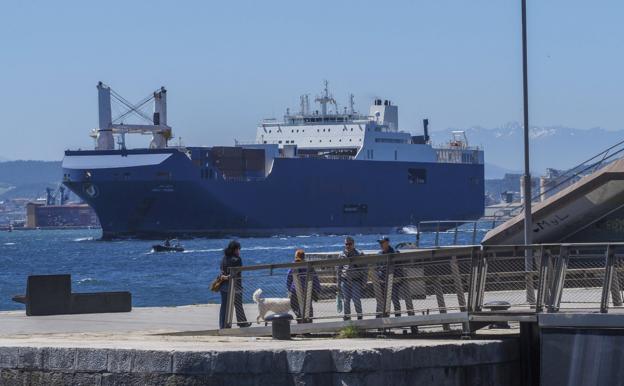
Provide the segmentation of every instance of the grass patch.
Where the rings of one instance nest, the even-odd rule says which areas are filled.
[[[341,329],[336,337],[336,338],[341,339],[348,339],[357,338],[361,336],[361,332],[357,327],[353,325],[349,325]]]

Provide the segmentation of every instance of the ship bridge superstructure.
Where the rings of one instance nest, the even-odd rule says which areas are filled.
[[[300,96],[300,109],[296,114],[287,109],[282,121],[274,119],[266,119],[257,126],[256,146],[277,146],[282,156],[337,158],[361,160],[427,162],[482,163],[482,151],[467,146],[467,138],[461,145],[455,138],[441,149],[433,149],[428,132],[428,120],[424,120],[424,134],[415,136],[399,128],[398,107],[389,100],[375,98],[366,115],[356,111],[353,93],[349,95],[348,106],[341,111],[334,97],[329,91],[327,80],[325,86],[322,94],[314,99],[320,108],[311,111],[310,106],[310,99],[308,94]]]

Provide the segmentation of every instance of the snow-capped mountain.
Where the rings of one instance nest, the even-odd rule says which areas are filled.
[[[530,157],[532,174],[537,175],[542,174],[546,168],[567,169],[573,167],[615,144],[624,140],[624,130],[618,131],[599,128],[583,129],[577,129],[558,126],[532,127],[530,131]],[[523,170],[523,126],[518,123],[509,123],[501,127],[488,129],[480,127],[464,128],[470,145],[480,146],[485,150],[486,178],[495,178],[502,170],[519,171]],[[451,131],[460,129],[448,129],[440,131],[434,131],[431,135],[434,143],[439,144],[446,142],[451,135]]]

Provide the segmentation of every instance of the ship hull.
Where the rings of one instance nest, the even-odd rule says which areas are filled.
[[[98,215],[105,239],[130,237],[141,238],[186,237],[261,236],[285,234],[334,233],[372,233],[385,232],[422,221],[437,220],[466,220],[479,218],[483,214],[484,206],[483,165],[409,162],[339,160],[302,158],[276,158],[268,177],[261,179],[225,180],[221,178],[210,178],[181,151],[167,150],[146,150],[132,153],[116,151],[67,151],[63,166],[65,185],[92,207]],[[410,169],[425,170],[425,180],[416,182],[407,175]],[[102,167],[113,159],[116,167]],[[146,161],[146,157],[163,156]]]

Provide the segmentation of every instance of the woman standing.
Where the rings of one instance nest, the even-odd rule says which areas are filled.
[[[236,313],[237,323],[239,327],[248,327],[252,324],[247,322],[243,307],[242,295],[243,295],[241,272],[237,272],[234,277],[230,277],[230,267],[242,267],[242,260],[240,256],[241,245],[238,241],[232,240],[224,250],[224,255],[220,266],[222,278],[225,280],[220,287],[221,299],[221,303],[219,319],[219,326],[221,329],[226,328],[231,328],[231,325],[226,325],[227,299],[228,301],[229,291],[234,290],[234,305]],[[231,279],[235,279],[235,288],[231,288]]]
[[[306,319],[304,316],[302,306],[300,306],[300,298],[305,300],[307,272],[307,268],[303,267],[299,268],[290,269],[287,274],[287,281],[286,285],[289,293],[291,307],[296,316],[297,321],[298,323],[311,322],[311,319]],[[320,283],[317,275],[312,267],[309,272],[312,276],[312,300],[316,300],[320,291]],[[295,263],[300,263],[305,261],[305,253],[303,249],[298,249],[295,254]],[[309,318],[313,318],[312,302],[310,302]]]

